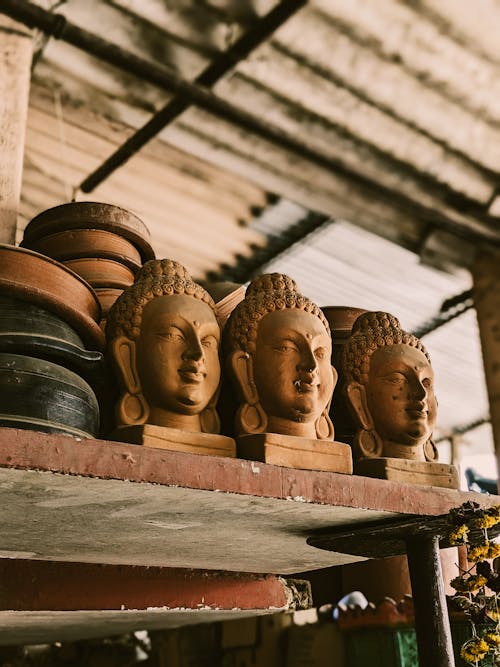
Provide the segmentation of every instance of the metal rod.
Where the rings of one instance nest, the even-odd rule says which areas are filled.
[[[221,78],[240,61],[247,57],[256,47],[262,43],[278,28],[282,25],[295,13],[306,4],[307,0],[283,0],[253,26],[239,39],[211,63],[194,80],[195,84],[210,87]],[[79,187],[82,192],[88,193],[93,190],[147,143],[190,106],[190,100],[183,95],[178,95],[161,109],[142,127],[129,138],[96,169],[83,180]]]
[[[419,659],[419,664],[423,667],[455,667],[450,625],[448,615],[439,552],[439,537],[428,537],[420,536],[407,539],[407,553],[415,615],[415,622]]]

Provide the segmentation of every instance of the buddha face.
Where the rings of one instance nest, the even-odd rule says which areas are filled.
[[[434,392],[434,378],[432,369],[425,355],[420,350],[408,345],[398,344],[385,346],[375,351],[370,359],[368,382],[366,386],[366,396],[368,409],[372,417],[376,431],[382,440],[412,446],[423,444],[431,436],[436,420],[437,404]]]
[[[206,407],[216,392],[220,378],[220,365],[218,351],[220,339],[220,330],[212,309],[205,303],[189,295],[155,297],[143,309],[140,335],[136,342],[136,364],[143,395],[151,408],[184,415],[197,415]]]
[[[331,398],[337,377],[331,365],[331,339],[326,329],[317,316],[299,309],[287,309],[268,314],[259,322],[253,363],[254,379],[261,406],[269,419],[268,427],[270,431],[283,432],[283,423],[289,422],[300,423],[312,423],[321,415]]]

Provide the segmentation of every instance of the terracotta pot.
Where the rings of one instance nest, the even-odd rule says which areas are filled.
[[[80,229],[97,229],[111,232],[127,239],[139,250],[143,261],[154,259],[155,255],[150,243],[150,235],[149,231],[142,221],[132,213],[115,205],[95,202],[71,202],[44,211],[31,220],[25,229],[23,244],[28,246],[33,242],[49,235],[69,230]]]
[[[334,392],[330,409],[330,416],[334,425],[336,440],[352,444],[352,442],[356,427],[348,406],[344,393],[344,378],[342,374],[341,361],[342,350],[350,335],[355,321],[363,313],[367,311],[363,309],[345,306],[329,306],[321,308],[329,323],[332,337],[332,364],[340,374]]]
[[[128,268],[122,264],[112,260],[96,258],[81,258],[72,260],[65,261],[64,265],[79,275],[93,287],[111,287],[123,289],[134,283],[134,273]]]
[[[78,229],[60,232],[29,242],[23,241],[22,246],[46,255],[56,260],[61,261],[90,257],[114,260],[123,264],[135,273],[142,265],[141,255],[134,245],[120,235],[111,232],[95,229]]]
[[[62,432],[81,437],[95,437],[99,431],[99,410],[96,397],[90,386],[76,374],[60,366],[47,361],[19,355],[0,353],[0,426],[37,430],[48,432]]]
[[[95,291],[100,302],[101,306],[102,315],[103,319],[106,317],[111,307],[119,296],[120,296],[123,290],[114,288],[104,288],[96,287]],[[102,319],[101,321],[101,327],[102,325]]]
[[[72,326],[79,334],[88,348],[102,350],[104,347],[104,337],[97,323],[101,316],[99,302],[91,286],[79,276],[63,265],[41,254],[11,245],[0,244],[0,295],[23,300],[46,309],[59,317]]]

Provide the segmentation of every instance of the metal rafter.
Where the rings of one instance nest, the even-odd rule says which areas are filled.
[[[307,0],[283,0],[253,26],[238,40],[209,64],[202,73],[194,79],[194,83],[201,86],[211,87],[236,65],[240,61],[247,57],[254,49],[262,43],[302,7],[306,4]],[[79,188],[82,192],[88,193],[92,191],[145,145],[191,105],[191,101],[181,94],[177,94],[143,126],[128,139],[108,158],[101,165],[82,181]]]

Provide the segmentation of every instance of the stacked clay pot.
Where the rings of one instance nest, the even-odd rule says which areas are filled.
[[[94,202],[73,202],[48,209],[32,219],[25,229],[21,246],[28,249],[18,251],[45,257],[46,261],[78,279],[96,302],[98,312],[93,313],[94,319],[91,337],[89,332],[75,326],[76,322],[61,311],[55,313],[67,324],[77,329],[74,333],[82,338],[69,340],[65,331],[65,342],[47,342],[48,335],[35,345],[33,335],[30,344],[31,352],[36,346],[36,357],[59,364],[71,372],[76,372],[82,380],[88,383],[97,397],[100,410],[100,427],[98,433],[93,427],[91,435],[107,435],[113,423],[112,412],[116,394],[112,375],[100,350],[104,349],[104,329],[107,313],[124,288],[133,283],[135,274],[145,261],[154,258],[148,229],[135,215],[117,206]],[[64,292],[67,300],[80,315],[85,309],[81,299],[69,285]],[[58,330],[56,324],[51,322],[52,331]],[[0,320],[0,350],[1,346],[1,324]],[[22,339],[18,335],[16,344]],[[37,322],[42,316],[38,313]]]
[[[344,379],[342,372],[341,360],[343,347],[350,337],[354,323],[359,316],[366,311],[365,309],[346,306],[322,306],[322,310],[329,323],[332,337],[332,364],[336,369],[339,375],[330,406],[330,417],[334,425],[336,439],[352,445],[355,429],[354,421],[349,409],[344,392]]]
[[[79,275],[93,287],[100,302],[102,313],[101,325],[103,329],[106,317],[111,306],[125,288],[133,283],[135,274],[145,261],[154,258],[154,252],[151,246],[149,231],[139,218],[130,212],[117,206],[94,202],[73,202],[49,209],[36,216],[27,226],[25,230],[22,246],[41,253],[60,262]]]
[[[11,245],[0,245],[0,426],[66,433],[79,437],[94,437],[99,435],[99,407],[95,392],[91,385],[92,378],[99,375],[100,364],[103,360],[104,336],[99,324],[101,311],[99,302],[92,288],[79,276],[63,265],[38,253]]]

